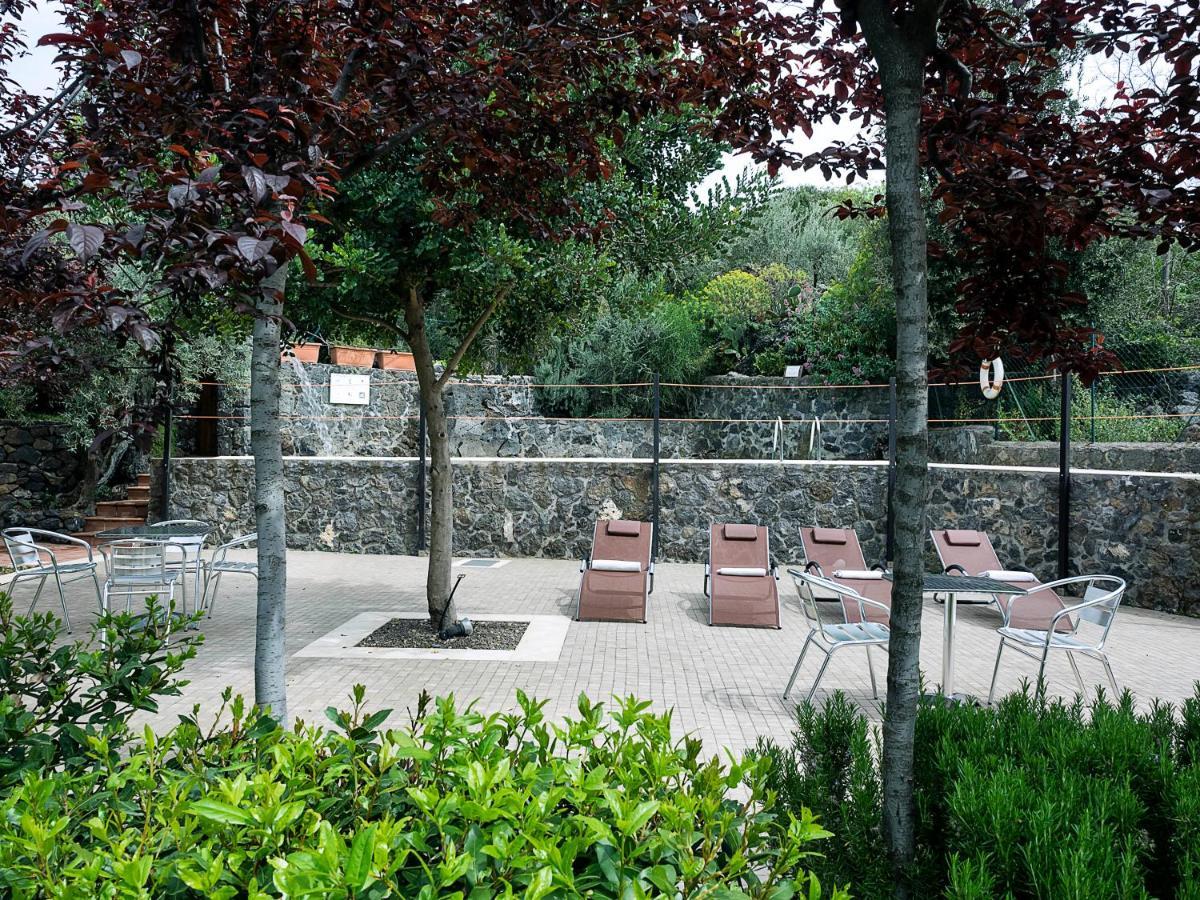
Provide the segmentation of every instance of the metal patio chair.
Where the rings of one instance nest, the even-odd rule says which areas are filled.
[[[1074,576],[1038,586],[1010,600],[1010,619],[1023,600],[1039,592],[1072,585],[1087,584],[1081,601],[1066,606],[1053,616],[1046,630],[1001,626],[998,630],[1000,639],[987,703],[992,704],[1003,650],[1008,647],[1039,661],[1037,693],[1044,692],[1044,670],[1051,649],[1065,651],[1081,693],[1087,692],[1075,658],[1076,653],[1099,661],[1103,666],[1115,697],[1118,692],[1118,686],[1104,648],[1126,586],[1124,580],[1114,576]],[[1070,598],[1063,598],[1065,603],[1070,603]]]
[[[14,527],[6,529],[1,533],[16,574],[8,585],[9,594],[13,592],[20,581],[38,578],[39,582],[29,609],[31,615],[48,579],[54,578],[67,631],[72,631],[63,588],[63,584],[89,577],[94,581],[98,603],[103,607],[101,587],[97,574],[97,565],[91,545],[85,541],[65,534],[34,528]],[[69,561],[59,561],[61,550],[57,551],[37,538],[47,539],[58,543],[86,548],[87,559]]]
[[[210,524],[201,520],[187,519],[175,519],[152,523],[153,527],[185,526],[205,529],[203,534],[171,537],[169,543],[179,549],[179,553],[167,552],[167,567],[180,572],[182,576],[191,575],[194,585],[194,598],[197,612],[202,607],[204,590],[202,583],[205,571],[205,562],[203,558],[203,546],[213,528]],[[187,613],[187,577],[180,577],[182,612]]]
[[[126,597],[125,611],[130,613],[134,596],[157,596],[169,612],[172,608],[175,586],[184,580],[185,574],[169,562],[168,557],[171,547],[183,553],[183,548],[170,542],[152,539],[134,538],[113,541],[100,546],[100,551],[104,558],[107,575],[102,591],[101,604],[104,610],[110,610],[110,598],[114,595]]]
[[[204,590],[199,609],[206,610],[209,617],[216,598],[221,576],[227,573],[252,575],[257,581],[258,573],[258,562],[245,562],[227,559],[227,552],[232,549],[247,547],[257,542],[257,533],[250,533],[238,537],[217,547],[205,568]]]
[[[788,698],[810,646],[814,646],[826,655],[805,699],[811,700],[835,652],[846,647],[862,647],[866,651],[873,695],[878,700],[878,692],[871,654],[871,647],[881,647],[886,651],[890,636],[888,621],[890,610],[883,604],[862,596],[847,586],[815,574],[789,568],[788,572],[793,577],[810,630],[784,692],[784,699]],[[835,594],[840,598],[843,621],[828,624],[823,617],[817,597]],[[884,621],[872,621],[868,611],[877,619],[882,615]]]

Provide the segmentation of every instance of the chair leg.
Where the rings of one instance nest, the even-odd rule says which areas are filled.
[[[989,706],[992,705],[1000,664],[1002,652],[1004,648],[1004,640],[1002,637],[999,644],[993,671],[987,702]]]
[[[1104,667],[1113,692],[1112,702],[1116,702],[1119,695],[1119,688],[1110,663],[1106,654],[1100,653],[1100,659]]]
[[[91,575],[96,591],[98,603],[98,609],[101,614],[105,611],[105,604],[100,582],[97,573],[93,570]]]
[[[826,652],[826,656],[806,697],[806,703],[811,703],[812,699],[827,668],[832,658],[833,654],[831,650]]]
[[[1037,685],[1035,695],[1037,697],[1044,697],[1045,693],[1045,679],[1044,672],[1048,658],[1049,646],[1043,648],[1037,676]]]
[[[873,697],[874,699],[878,700],[878,693],[875,674],[873,664],[873,658],[871,652],[872,647],[868,644],[865,649],[866,649],[868,668],[872,687]]]
[[[46,582],[48,575],[42,575],[26,615],[28,616],[32,615]],[[10,589],[15,588],[16,584],[16,579],[10,585]]]
[[[1079,688],[1081,698],[1086,699],[1086,688],[1079,668],[1072,651],[1067,651],[1066,655],[1072,669]]]
[[[66,625],[67,633],[71,633],[71,626],[63,586],[60,576],[56,569],[54,576],[59,597],[65,625]]]
[[[211,588],[206,585],[205,592],[206,590],[205,609],[210,619],[212,610],[219,589],[219,585],[222,573],[218,572],[210,578]]]
[[[783,695],[784,699],[787,699],[798,675],[810,644],[813,639],[811,631],[803,646],[788,683]]]

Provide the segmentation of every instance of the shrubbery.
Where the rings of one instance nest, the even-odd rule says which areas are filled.
[[[90,642],[57,643],[62,623],[50,613],[27,616],[15,616],[11,598],[0,591],[0,792],[20,780],[24,773],[59,767],[70,769],[94,762],[99,745],[114,755],[129,738],[127,722],[135,711],[155,711],[158,697],[178,695],[183,682],[175,677],[193,655],[200,636],[186,630],[172,647],[166,614],[154,602],[149,604],[146,617],[139,621],[124,613],[105,617],[98,622]],[[108,638],[107,650],[98,644],[101,632]]]
[[[657,372],[665,382],[692,383],[703,374],[706,356],[700,328],[681,305],[660,300],[642,311],[605,313],[582,335],[557,339],[534,371],[539,383],[561,385],[646,383]],[[539,391],[540,411],[550,415],[609,417],[650,415],[649,389],[612,388],[598,389],[562,387]],[[686,391],[663,391],[663,415],[686,412]]]
[[[1009,696],[995,708],[925,702],[919,710],[916,735],[917,863],[913,896],[1088,898],[1111,897],[1192,897],[1200,895],[1200,688],[1179,711],[1161,703],[1140,714],[1127,693],[1115,704],[1101,698],[1090,706],[1034,698],[1029,691]],[[857,896],[891,896],[891,882],[881,834],[880,776],[866,718],[838,693],[822,708],[800,707],[794,743],[786,749],[764,741],[758,751],[774,763],[768,782],[786,805],[811,807],[834,835],[811,865],[823,882],[853,883]]]
[[[198,710],[162,736],[146,728],[135,738],[127,724],[133,710],[154,710],[155,697],[179,691],[174,676],[192,649],[192,637],[172,652],[165,618],[153,608],[147,621],[121,615],[104,620],[110,650],[52,646],[59,625],[53,616],[13,617],[8,599],[0,595],[0,623],[5,631],[0,672],[0,895],[8,897],[494,897],[821,897],[821,885],[804,869],[827,834],[806,810],[780,810],[766,788],[770,761],[755,757],[724,763],[704,756],[699,740],[672,738],[670,716],[650,713],[646,702],[622,700],[611,711],[580,697],[578,717],[551,725],[541,704],[518,694],[520,712],[489,715],[423,696],[406,728],[383,729],[391,711],[366,712],[362,687],[355,688],[350,712],[328,711],[334,730],[300,724],[290,731],[227,694],[216,724],[203,728]]]
[[[696,739],[671,740],[669,716],[650,714],[646,703],[624,700],[610,713],[581,697],[578,719],[548,725],[541,704],[519,695],[520,713],[486,715],[457,707],[452,698],[421,704],[410,728],[379,730],[389,711],[365,713],[359,687],[350,713],[329,712],[335,732],[308,726],[289,731],[233,701],[230,725],[208,734],[192,719],[160,738],[151,735],[126,758],[115,758],[100,739],[88,766],[30,774],[0,805],[0,881],[17,897],[47,892],[77,896],[186,896],[457,897],[675,896],[786,897],[821,890],[802,868],[823,832],[808,813],[778,815],[765,789],[768,761],[704,762]]]

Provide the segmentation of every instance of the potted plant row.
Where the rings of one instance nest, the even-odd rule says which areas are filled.
[[[370,368],[374,367],[389,370],[416,371],[413,353],[393,350],[378,350],[372,347],[360,346],[349,343],[330,343],[328,347],[330,363],[337,365]],[[302,363],[314,363],[318,362],[322,341],[315,339],[294,341],[281,355],[281,362],[293,358]]]

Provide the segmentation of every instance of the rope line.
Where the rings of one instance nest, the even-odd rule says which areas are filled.
[[[660,387],[712,390],[810,391],[829,390],[886,389],[889,383],[840,384],[709,384],[678,382],[661,382]],[[653,387],[652,381],[572,384],[548,383],[451,381],[452,388],[488,389],[503,388],[518,389],[608,389]],[[1117,370],[1099,372],[1099,377],[1118,377],[1132,375],[1191,371],[1200,370],[1200,363],[1182,366]],[[179,383],[196,386],[249,388],[249,382],[224,382],[209,380],[186,380]],[[1025,382],[1061,379],[1061,372],[1048,374],[1007,376],[1005,382]],[[416,381],[374,382],[371,388],[416,388]],[[976,380],[928,383],[927,388],[971,386],[977,384]],[[302,390],[306,387],[331,387],[330,381],[302,385],[287,383],[281,386],[288,390]]]

